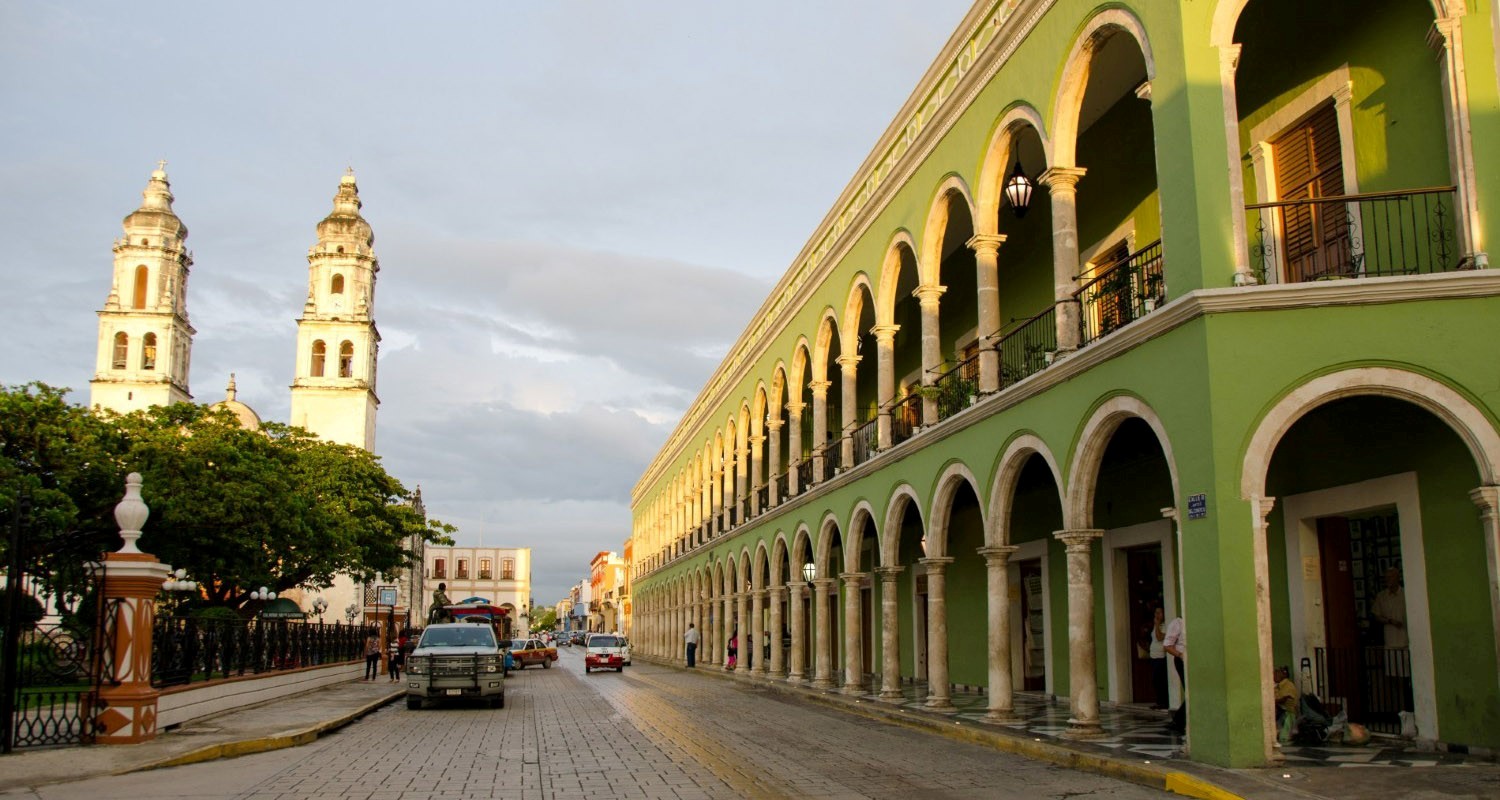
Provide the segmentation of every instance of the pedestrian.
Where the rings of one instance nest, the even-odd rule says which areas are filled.
[[[727,657],[725,665],[725,670],[734,670],[737,664],[738,644],[738,640],[737,627],[732,632],[727,645]]]
[[[403,631],[394,644],[389,658],[388,671],[391,683],[399,681],[401,670],[405,663],[406,648],[408,640],[407,634]]]
[[[688,628],[684,636],[686,647],[686,652],[687,666],[693,669],[696,665],[696,653],[699,643],[699,633],[696,629],[693,623],[689,623]]]
[[[1164,648],[1165,626],[1164,608],[1158,607],[1154,609],[1152,624],[1148,633],[1149,637],[1148,654],[1151,662],[1153,685],[1155,696],[1154,710],[1166,710],[1170,707],[1169,698],[1167,655]]]
[[[1163,650],[1173,657],[1175,668],[1182,686],[1182,702],[1173,712],[1168,728],[1178,734],[1186,734],[1187,688],[1185,674],[1186,649],[1185,624],[1181,617],[1176,617],[1167,625],[1163,642]]]
[[[374,681],[378,675],[379,663],[381,655],[381,649],[378,634],[374,628],[369,630],[365,644],[366,667],[364,681]]]

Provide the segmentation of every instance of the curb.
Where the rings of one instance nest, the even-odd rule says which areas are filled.
[[[387,696],[366,704],[349,713],[309,727],[263,737],[212,744],[178,755],[134,765],[111,773],[117,775],[241,756],[298,746],[312,742],[321,736],[339,729],[362,717],[398,700],[405,692],[393,692]]]
[[[821,704],[827,707],[884,722],[942,735],[953,740],[976,744],[1073,769],[1089,772],[1201,800],[1244,800],[1240,795],[1202,778],[1185,772],[1157,767],[1108,755],[1085,752],[1054,743],[1025,738],[958,720],[819,691],[791,684],[711,670],[693,670],[701,674],[706,674]],[[682,666],[653,659],[652,664],[686,671]]]

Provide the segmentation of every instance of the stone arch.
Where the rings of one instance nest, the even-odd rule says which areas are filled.
[[[754,571],[753,555],[748,545],[741,546],[736,575],[735,592],[743,591],[751,579]]]
[[[881,564],[887,566],[899,566],[899,534],[901,522],[908,506],[915,507],[919,517],[923,517],[923,505],[916,491],[910,484],[903,483],[894,488],[887,501],[884,525],[879,526],[880,538]]]
[[[974,220],[976,233],[990,235],[998,233],[997,222],[1003,196],[1003,184],[1013,157],[1016,136],[1025,128],[1031,128],[1040,140],[1044,157],[1043,168],[1052,165],[1052,144],[1046,134],[1046,127],[1039,112],[1032,105],[1016,104],[1009,108],[997,122],[986,149],[976,189],[976,206],[978,210]]]
[[[948,557],[947,530],[951,505],[958,487],[967,484],[976,497],[980,497],[979,483],[967,465],[960,461],[952,461],[944,468],[935,482],[930,512],[928,516],[926,553],[928,557]],[[988,528],[988,509],[981,504],[982,523]]]
[[[834,338],[840,335],[840,327],[836,312],[830,307],[825,307],[818,324],[814,345],[812,363],[813,377],[809,380],[826,379],[829,368],[828,360],[834,342]]]
[[[771,552],[771,559],[770,578],[773,586],[779,587],[789,582],[790,576],[781,574],[781,565],[785,561],[790,569],[789,546],[784,531],[778,530],[774,534]]]
[[[773,418],[780,418],[780,410],[786,401],[785,391],[788,384],[787,367],[783,360],[778,359],[772,370],[772,375],[766,398],[767,403],[766,416]]]
[[[1210,44],[1217,47],[1225,47],[1234,45],[1234,32],[1240,16],[1244,9],[1253,0],[1219,0],[1215,7],[1210,29]],[[1436,18],[1460,17],[1467,13],[1465,0],[1429,0]]]
[[[752,587],[757,590],[762,590],[770,587],[770,553],[765,541],[760,539],[756,544],[752,562]]]
[[[864,523],[867,519],[875,529],[874,538],[876,548],[877,566],[887,566],[881,554],[881,530],[872,504],[867,500],[860,500],[855,506],[851,514],[844,543],[845,572],[861,572],[860,555],[863,548],[863,537]]]
[[[1488,415],[1469,398],[1448,385],[1428,376],[1396,367],[1354,367],[1307,380],[1286,393],[1257,423],[1246,449],[1241,478],[1241,497],[1248,500],[1264,496],[1266,476],[1277,444],[1293,424],[1315,408],[1337,399],[1357,395],[1374,395],[1404,400],[1430,413],[1447,424],[1467,446],[1485,486],[1500,482],[1500,436]]]
[[[1033,455],[1040,456],[1046,463],[1060,492],[1065,486],[1060,468],[1054,454],[1040,437],[1030,432],[1023,432],[1014,436],[999,459],[988,502],[988,523],[985,528],[987,546],[1001,546],[1010,544],[1010,511],[1015,489],[1025,465]],[[1065,497],[1059,497],[1059,503],[1063,504]]]
[[[844,309],[843,323],[840,330],[841,342],[841,353],[852,354],[858,351],[860,334],[859,323],[866,304],[873,304],[873,289],[867,273],[859,272],[851,282]]]
[[[898,299],[897,294],[903,262],[903,253],[909,254],[914,264],[918,265],[918,281],[920,281],[920,266],[916,255],[918,251],[916,243],[910,232],[903,228],[896,230],[887,246],[881,268],[876,301],[876,325],[889,325],[894,323],[894,310]]]
[[[938,187],[930,204],[924,227],[918,262],[919,270],[919,284],[924,285],[940,284],[939,270],[942,260],[943,236],[948,225],[950,210],[949,203],[955,197],[959,198],[969,214],[971,220],[975,219],[976,209],[970,188],[960,175],[950,174]]]
[[[799,523],[794,535],[791,553],[789,559],[789,563],[794,572],[800,571],[804,562],[800,560],[805,557],[815,563],[814,546],[809,527],[804,523]],[[800,580],[802,576],[798,573],[792,580]]]
[[[1141,419],[1151,428],[1163,453],[1169,473],[1174,507],[1181,507],[1181,496],[1175,456],[1163,422],[1153,408],[1139,398],[1131,395],[1119,394],[1105,400],[1097,406],[1080,433],[1065,488],[1064,523],[1067,530],[1092,528],[1093,498],[1098,481],[1098,473],[1107,447],[1114,433],[1124,421],[1132,417]]]
[[[819,524],[819,533],[815,543],[814,563],[817,569],[818,578],[832,578],[834,574],[831,569],[835,566],[829,563],[831,556],[832,540],[835,535],[843,536],[836,516],[831,511],[825,513]]]
[[[1120,8],[1106,8],[1089,19],[1077,36],[1064,62],[1053,110],[1052,167],[1075,167],[1079,116],[1087,85],[1094,51],[1115,32],[1123,32],[1135,40],[1145,64],[1146,78],[1149,82],[1155,78],[1154,58],[1144,24],[1130,11]]]

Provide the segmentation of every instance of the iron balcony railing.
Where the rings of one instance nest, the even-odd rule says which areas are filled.
[[[1020,326],[1005,334],[996,342],[995,347],[999,354],[1000,386],[1003,389],[1045,369],[1054,359],[1057,349],[1056,305],[1054,303],[1023,322]]]
[[[1080,345],[1087,345],[1145,315],[1164,302],[1166,294],[1163,270],[1162,241],[1157,240],[1120,261],[1104,266],[1074,294],[1080,303],[1081,327]]]
[[[851,436],[853,444],[853,465],[861,464],[869,460],[878,450],[878,415],[873,410],[864,414],[865,419],[859,420],[858,426],[852,431]]]
[[[783,502],[788,495],[790,483],[789,482],[789,472],[785,471],[776,476],[775,480],[778,503]]]
[[[976,402],[979,392],[978,370],[980,354],[975,353],[962,361],[952,368],[938,375],[931,387],[936,393],[939,422],[949,418]]]
[[[756,490],[757,507],[763,514],[770,506],[770,486],[768,484],[759,486]]]
[[[796,469],[798,481],[799,492],[806,491],[809,487],[813,485],[813,466],[812,455],[808,454],[797,466]]]
[[[1261,282],[1303,282],[1328,279],[1439,273],[1463,268],[1453,211],[1456,187],[1448,186],[1395,192],[1367,193],[1280,201],[1247,205],[1248,229],[1253,232],[1250,252],[1251,264]]]
[[[892,446],[899,444],[910,438],[921,424],[922,404],[922,396],[917,393],[912,393],[891,406],[891,431]]]
[[[158,619],[155,624],[152,653],[152,684],[158,688],[243,675],[360,660],[368,628],[350,625],[257,620],[228,620],[181,617]]]

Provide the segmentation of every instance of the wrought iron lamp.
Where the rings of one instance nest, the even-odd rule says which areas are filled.
[[[1023,218],[1027,212],[1033,195],[1034,184],[1026,175],[1020,163],[1019,155],[1017,155],[1011,171],[1007,177],[1003,187],[1003,192],[1011,207],[1013,213],[1017,219]]]
[[[250,594],[251,599],[261,601],[268,601],[278,597],[278,593],[270,590],[266,586],[262,586],[257,590],[253,590]]]
[[[802,575],[809,588],[812,588],[813,581],[816,576],[816,567],[811,561],[802,565]]]
[[[323,620],[323,616],[328,608],[329,604],[322,596],[317,596],[312,603],[312,610],[319,618],[320,624]]]
[[[179,568],[169,575],[170,579],[163,583],[162,589],[169,592],[187,592],[196,590],[198,587],[198,582],[186,579],[186,569]]]

